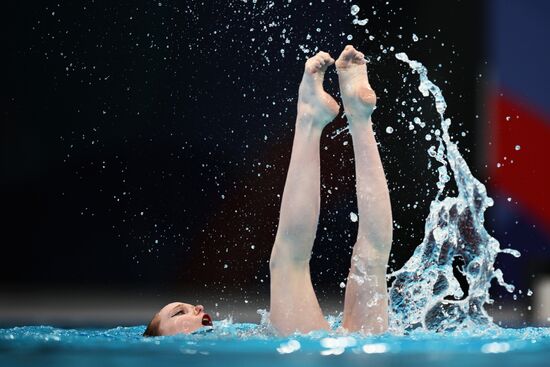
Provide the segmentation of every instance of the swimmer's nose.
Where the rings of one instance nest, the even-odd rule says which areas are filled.
[[[201,305],[196,305],[195,308],[196,315],[197,314],[201,313],[204,309],[205,308]]]

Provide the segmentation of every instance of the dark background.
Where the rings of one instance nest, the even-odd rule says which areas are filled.
[[[210,1],[206,2],[158,1],[114,1],[44,2],[32,5],[11,1],[3,13],[7,52],[3,57],[1,157],[2,245],[4,253],[0,274],[0,286],[19,294],[42,290],[133,290],[136,299],[154,297],[154,304],[164,304],[163,291],[197,295],[188,301],[195,302],[208,293],[218,303],[232,303],[236,309],[245,302],[267,307],[269,286],[268,265],[291,148],[298,86],[305,60],[319,48],[336,58],[346,44],[353,44],[369,57],[371,82],[380,99],[373,118],[391,191],[395,230],[390,268],[398,269],[422,240],[424,219],[435,193],[436,173],[426,152],[431,144],[423,138],[438,120],[432,102],[419,94],[416,79],[393,55],[400,51],[426,64],[432,80],[442,88],[448,104],[447,116],[453,120],[452,133],[476,176],[485,179],[483,153],[488,145],[481,135],[486,118],[483,94],[487,87],[484,24],[486,10],[482,3],[471,1],[386,1],[353,2],[361,6],[359,19],[368,18],[366,26],[352,25],[351,2],[329,1]],[[357,224],[350,221],[350,212],[356,212],[352,143],[342,116],[326,129],[321,143],[322,203],[320,223],[311,266],[313,280],[321,302],[344,298],[339,283],[345,280]],[[416,135],[408,130],[408,122],[418,115],[428,126]],[[338,97],[335,70],[327,73],[326,89]],[[504,267],[505,277],[514,279],[514,271]],[[386,126],[393,126],[393,134],[386,133]]]

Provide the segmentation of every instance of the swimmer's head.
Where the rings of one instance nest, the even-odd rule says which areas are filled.
[[[165,306],[156,314],[148,325],[143,335],[146,336],[160,336],[180,334],[188,334],[199,329],[204,326],[212,326],[212,321],[210,316],[204,312],[204,307],[201,305],[194,306],[189,304],[178,302],[174,302]]]

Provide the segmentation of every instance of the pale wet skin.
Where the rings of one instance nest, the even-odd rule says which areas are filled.
[[[364,54],[358,51],[348,44],[336,62],[336,66],[339,78],[340,90],[345,109],[346,114],[348,118],[348,122],[353,123],[359,120],[369,119],[375,107],[376,101],[376,95],[369,82]]]
[[[335,118],[339,110],[337,101],[322,89],[325,72],[334,63],[338,73],[342,100],[353,142],[356,167],[357,193],[359,217],[358,234],[354,247],[346,289],[342,328],[350,332],[379,333],[388,329],[388,307],[385,277],[392,239],[392,220],[388,189],[372,127],[371,115],[376,103],[376,96],[368,81],[366,61],[363,54],[348,44],[336,61],[327,52],[321,52],[306,61],[304,73],[299,89],[296,124],[291,159],[282,199],[279,224],[270,260],[271,288],[270,320],[275,329],[284,336],[296,332],[307,333],[314,330],[329,329],[312,286],[309,265],[317,228],[320,206],[320,172],[319,144],[323,128]]]
[[[193,332],[205,326],[212,326],[212,319],[208,314],[204,312],[204,307],[201,305],[194,306],[190,304],[178,302],[174,302],[165,306],[157,313],[153,319],[153,321],[158,321],[158,331],[159,335],[165,335],[188,334]]]
[[[339,110],[339,105],[323,88],[324,75],[329,66],[333,65],[335,61],[328,53],[321,51],[313,57],[308,59],[306,63],[302,80],[300,84],[297,110],[298,120],[308,124],[312,123],[318,128],[322,129],[335,118]]]

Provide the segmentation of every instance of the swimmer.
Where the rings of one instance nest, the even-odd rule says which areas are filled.
[[[270,321],[279,334],[288,335],[295,332],[306,333],[316,330],[329,330],[329,325],[324,317],[311,282],[309,263],[318,223],[320,203],[320,140],[323,128],[335,118],[339,111],[339,105],[323,88],[324,74],[331,65],[335,64],[339,78],[340,91],[354,146],[357,197],[359,217],[358,235],[353,250],[346,288],[342,326],[343,331],[371,334],[382,333],[388,329],[388,296],[386,280],[386,271],[392,240],[392,215],[388,188],[372,127],[371,116],[376,104],[376,96],[368,81],[366,61],[362,53],[348,44],[336,61],[327,52],[320,52],[307,60],[299,91],[295,132],[290,163],[281,204],[279,224],[270,259]],[[155,315],[145,331],[144,336],[169,335],[192,332],[206,325],[213,325],[210,316],[204,312],[204,307],[172,302]]]

